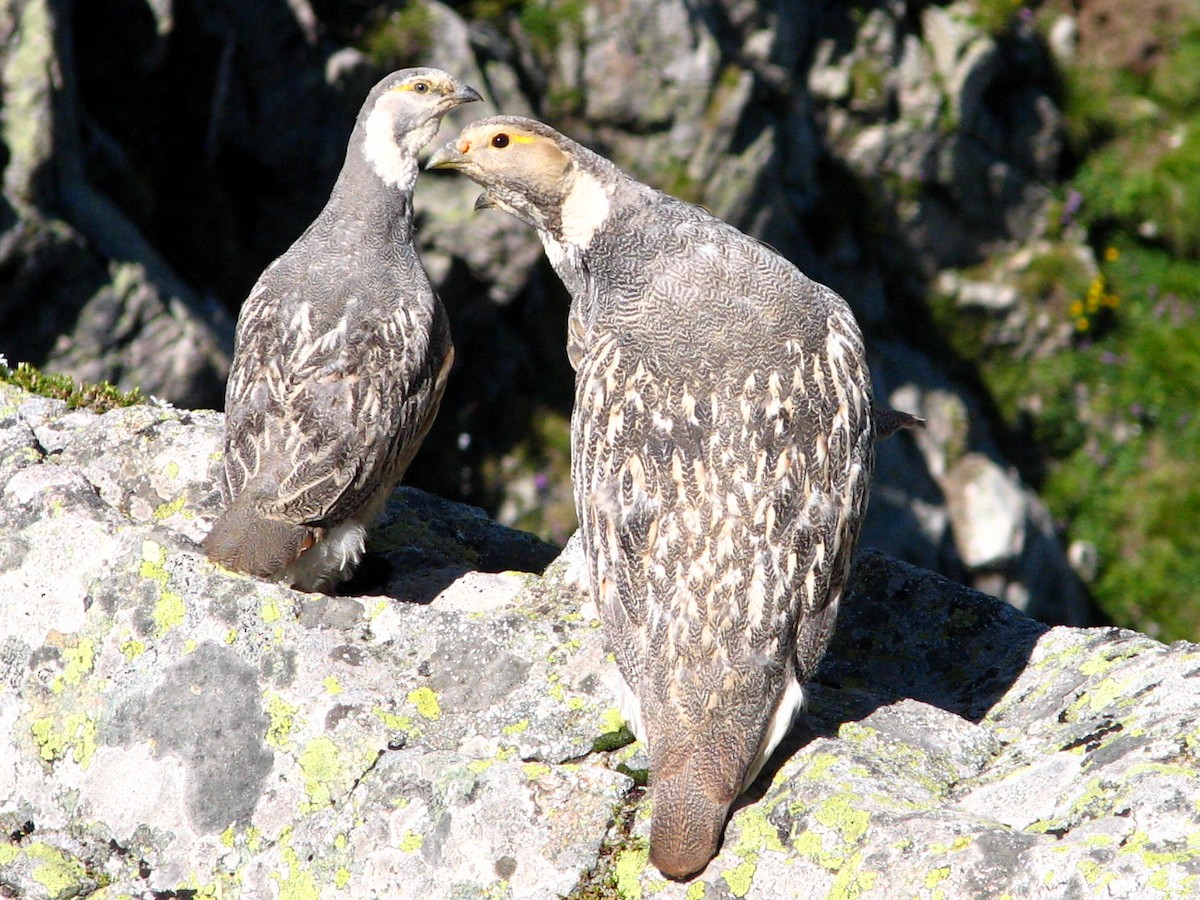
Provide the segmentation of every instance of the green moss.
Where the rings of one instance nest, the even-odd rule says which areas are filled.
[[[87,409],[99,413],[107,412],[112,409],[145,403],[146,399],[139,389],[124,392],[107,382],[92,384],[77,382],[69,376],[44,373],[27,363],[20,362],[14,370],[0,364],[0,383],[8,383],[37,395],[65,401],[69,408]]]
[[[545,54],[553,54],[569,33],[577,35],[582,33],[583,12],[586,7],[584,0],[526,0],[518,15],[518,20],[536,49]]]
[[[1010,30],[1015,24],[1018,14],[1024,5],[1024,0],[975,0],[971,17],[974,23],[992,35],[998,36]]]

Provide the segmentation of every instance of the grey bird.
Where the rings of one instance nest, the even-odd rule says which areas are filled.
[[[593,152],[539,122],[515,116],[476,121],[430,159],[428,167],[458,169],[486,189],[475,206],[501,208],[534,227],[572,298],[567,349],[577,377],[572,432],[572,476],[591,590],[626,686],[622,712],[649,752],[652,804],[650,860],[665,874],[681,880],[703,869],[717,851],[732,803],[787,732],[830,637],[867,501],[874,456],[872,395],[862,336],[847,303],[768,247],[701,209],[639,183]]]
[[[350,136],[345,161],[324,210],[290,248],[263,272],[240,311],[233,364],[227,386],[222,492],[227,506],[202,544],[211,559],[229,568],[308,590],[328,589],[351,576],[363,551],[366,532],[411,461],[435,418],[454,356],[447,315],[422,266],[414,244],[412,200],[420,150],[435,136],[443,116],[458,105],[482,99],[477,91],[435,68],[412,68],[389,74],[368,93]]]

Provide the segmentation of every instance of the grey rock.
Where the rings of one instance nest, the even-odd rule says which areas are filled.
[[[69,6],[64,4],[8,0],[0,5],[0,21],[11,36],[0,52],[0,80],[4,88],[3,126],[0,131],[6,161],[0,211],[0,266],[3,270],[0,321],[7,342],[0,350],[15,361],[29,361],[91,381],[107,380],[192,404],[219,404],[232,341],[232,321],[203,304],[111,200],[95,190],[84,174]]]
[[[947,495],[948,509],[960,558],[969,569],[986,569],[1008,564],[1020,556],[1024,549],[1026,511],[1025,496],[1013,477],[982,454],[971,453],[962,457],[948,470],[943,480]]]
[[[149,405],[94,416],[0,387],[0,446],[27,446],[30,434],[52,435],[56,453],[9,454],[0,464],[0,759],[0,890],[28,898],[87,896],[104,885],[116,897],[196,890],[198,896],[508,897],[622,896],[779,898],[969,896],[1141,898],[1165,887],[1185,897],[1200,880],[1195,720],[1200,712],[1200,649],[1114,629],[1050,628],[995,599],[873,551],[860,553],[832,647],[812,684],[798,725],[733,814],[720,854],[691,885],[667,883],[646,862],[649,815],[633,779],[644,775],[646,755],[618,726],[615,664],[580,588],[582,561],[576,540],[539,576],[554,549],[491,522],[477,511],[403,488],[371,545],[381,563],[377,581],[340,596],[308,595],[220,570],[206,561],[194,543],[216,512],[209,492],[221,417]]]

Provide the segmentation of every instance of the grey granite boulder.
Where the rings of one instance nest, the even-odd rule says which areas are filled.
[[[690,885],[666,882],[646,863],[649,810],[642,800],[646,756],[621,725],[614,706],[615,665],[581,592],[578,544],[562,553],[465,507],[401,488],[372,539],[369,566],[342,596],[304,594],[219,570],[195,546],[215,512],[220,416],[149,404],[96,415],[0,386],[0,897],[546,898],[1089,897],[1191,896],[1200,880],[1199,650],[1113,629],[1050,628],[987,596],[869,550],[861,554],[835,639],[794,732],[732,817],[719,857]]]

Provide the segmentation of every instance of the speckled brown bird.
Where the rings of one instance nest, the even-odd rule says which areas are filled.
[[[572,295],[567,352],[577,372],[572,434],[574,490],[594,597],[628,691],[624,712],[649,753],[652,800],[651,859],[665,875],[681,879],[702,870],[717,851],[732,801],[750,783],[787,730],[829,640],[866,505],[875,449],[871,389],[862,336],[849,307],[834,291],[809,279],[778,253],[699,208],[640,184],[603,158],[541,123],[513,116],[476,121],[430,159],[429,166],[458,169],[486,189],[476,205],[502,208],[537,229],[551,261]]]
[[[414,244],[412,194],[418,170],[418,152],[433,138],[446,112],[481,95],[439,69],[419,68],[398,71],[381,80],[367,95],[350,136],[345,161],[326,206],[299,239],[264,271],[240,311],[232,369],[227,386],[223,494],[228,506],[203,542],[209,557],[227,567],[312,591],[349,578],[363,551],[366,532],[410,462],[433,422],[454,356],[447,315],[422,266]]]

